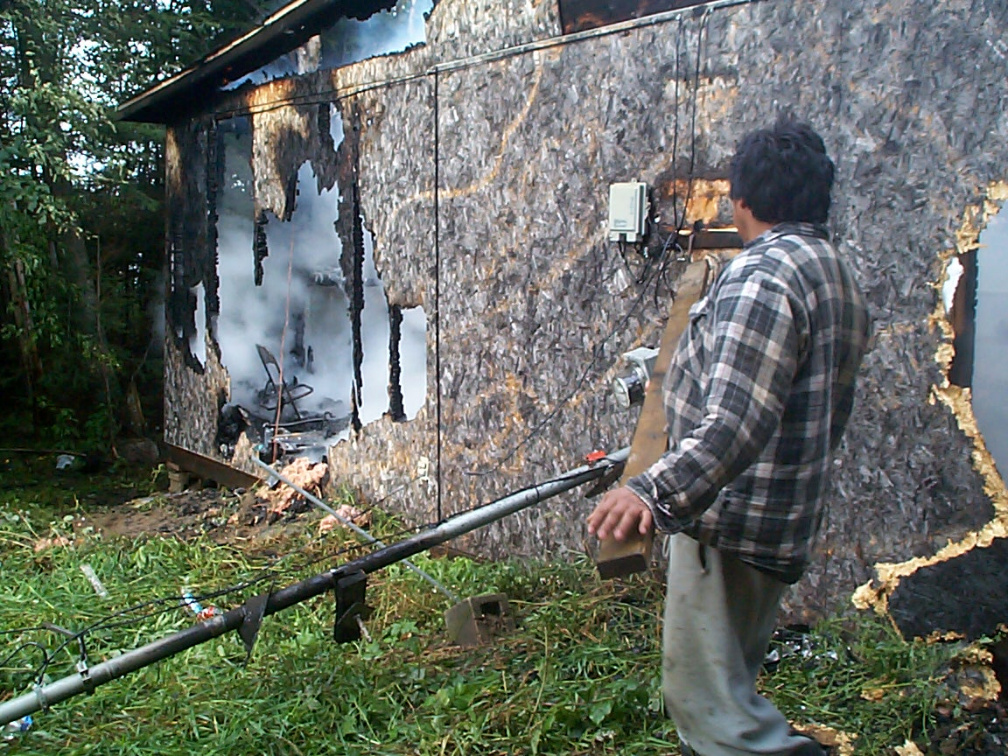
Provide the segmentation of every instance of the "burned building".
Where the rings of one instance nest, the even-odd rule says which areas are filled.
[[[332,475],[413,522],[433,521],[580,464],[587,451],[626,446],[637,416],[618,407],[609,389],[623,353],[641,344],[656,344],[691,230],[729,225],[727,163],[741,134],[788,114],[808,120],[823,134],[838,169],[831,223],[834,239],[857,273],[876,317],[877,337],[863,370],[854,416],[838,455],[816,565],[787,600],[793,616],[817,616],[846,605],[857,586],[861,600],[881,602],[923,568],[1004,537],[1005,489],[973,420],[969,392],[974,294],[954,284],[979,280],[970,259],[981,232],[1008,195],[1007,6],[998,0],[953,0],[947,3],[720,0],[711,3],[463,0],[350,7],[327,0],[294,0],[244,36],[122,106],[121,117],[167,124],[167,218],[166,442],[243,468],[259,442],[326,457]],[[588,502],[570,495],[474,534],[469,547],[485,554],[553,557],[582,546]],[[651,207],[646,239],[638,245],[610,241],[606,220],[611,183],[646,183]]]

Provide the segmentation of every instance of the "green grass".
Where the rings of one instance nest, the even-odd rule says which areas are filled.
[[[861,614],[856,617],[822,623],[807,637],[803,652],[787,655],[771,674],[762,677],[762,690],[792,721],[821,723],[857,736],[856,753],[881,754],[931,729],[935,704],[949,663],[962,648],[961,644],[937,644],[920,641],[905,642],[888,621],[873,614]]]
[[[442,617],[448,601],[400,564],[369,577],[368,600],[375,610],[366,625],[372,639],[341,645],[332,642],[333,598],[320,597],[265,619],[249,664],[237,633],[214,640],[38,713],[26,737],[5,743],[10,752],[150,754],[217,753],[352,754],[675,754],[674,729],[662,716],[659,697],[661,585],[648,577],[616,585],[599,582],[590,563],[478,563],[464,559],[432,559],[422,554],[413,560],[461,596],[501,591],[509,597],[519,628],[495,646],[462,651],[446,642]],[[34,494],[0,503],[0,629],[34,628],[47,621],[75,630],[159,596],[167,602],[119,618],[115,626],[97,629],[87,635],[88,660],[92,664],[192,625],[194,619],[176,605],[183,586],[204,594],[259,577],[259,583],[214,600],[226,609],[273,585],[281,587],[346,561],[344,532],[318,537],[311,526],[269,546],[268,553],[289,554],[280,560],[201,539],[185,543],[170,537],[106,541],[89,532],[76,535],[71,546],[33,551],[39,538],[71,535],[65,499],[56,504],[33,499]],[[939,673],[957,647],[902,642],[883,620],[867,616],[824,624],[812,637],[808,653],[790,653],[763,681],[764,690],[795,721],[821,723],[859,736],[857,753],[881,754],[929,725]],[[42,657],[31,641],[53,651],[63,640],[47,630],[2,635],[0,659],[14,653],[0,668],[0,698],[26,692]],[[73,673],[78,648],[72,644],[55,655],[46,676],[51,681]],[[99,599],[79,568],[90,563],[110,595]],[[395,521],[375,524],[377,536],[395,531]],[[864,689],[881,690],[882,699],[872,702],[861,696]]]

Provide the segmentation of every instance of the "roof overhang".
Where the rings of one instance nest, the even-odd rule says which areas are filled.
[[[208,98],[217,96],[221,87],[295,49],[341,18],[366,19],[375,13],[395,6],[395,0],[294,0],[264,20],[260,26],[207,55],[198,62],[127,101],[116,112],[116,120],[167,124],[178,120],[205,106]]]

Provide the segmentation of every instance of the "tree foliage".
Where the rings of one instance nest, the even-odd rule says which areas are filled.
[[[158,299],[163,243],[163,132],[159,127],[114,122],[114,109],[126,99],[191,62],[262,15],[260,7],[241,0],[0,0],[0,353],[9,369],[0,376],[0,389],[11,398],[0,424],[48,441],[110,441],[126,419],[126,400],[138,384],[151,397],[159,385],[160,367],[151,354],[153,309],[149,304]]]

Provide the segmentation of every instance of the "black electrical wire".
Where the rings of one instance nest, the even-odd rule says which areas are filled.
[[[59,654],[72,643],[81,641],[87,634],[122,627],[135,626],[143,620],[184,609],[185,603],[177,594],[169,597],[161,597],[138,603],[117,612],[105,616],[69,636],[47,656],[35,675],[40,682],[45,672]],[[278,574],[275,569],[280,562],[305,551],[310,544],[306,544],[297,550],[276,558],[268,567],[262,568],[259,574],[241,582],[212,591],[191,595],[195,601],[204,602],[246,590],[269,579],[275,579]],[[372,547],[372,543],[356,543],[343,547],[335,552],[325,553],[292,567],[294,572],[302,571],[319,562],[330,561],[334,558]],[[432,526],[429,522],[400,530],[385,536],[386,540],[396,540]],[[365,512],[370,511],[397,493],[423,477],[416,476],[371,505]],[[136,614],[147,607],[160,607],[155,610]],[[25,631],[49,629],[43,626],[23,630]]]
[[[433,78],[433,112],[434,168],[433,208],[434,218],[434,245],[435,269],[434,273],[435,325],[435,373],[436,405],[436,457],[435,464],[437,485],[436,508],[438,522],[442,519],[442,477],[441,473],[442,457],[442,412],[441,389],[440,334],[441,315],[440,286],[440,272],[441,262],[440,258],[439,191],[440,176],[439,143],[439,85],[440,77],[436,68]]]
[[[466,476],[482,477],[496,472],[522,448],[529,442],[537,437],[545,426],[555,418],[559,413],[580,390],[601,356],[605,344],[618,332],[622,332],[629,321],[636,313],[647,291],[648,279],[641,287],[636,299],[622,319],[592,348],[590,359],[573,387],[543,419],[535,425],[531,431],[502,457],[498,458],[494,466],[480,470],[466,471]]]
[[[254,105],[245,105],[215,112],[214,117],[219,120],[270,112],[286,107],[327,103],[340,100],[356,97],[369,92],[403,85],[441,73],[446,73],[488,64],[543,50],[575,44],[606,36],[622,34],[632,29],[653,26],[661,26],[676,19],[681,25],[683,17],[688,13],[696,16],[697,10],[687,6],[639,17],[616,23],[559,36],[541,39],[445,63],[438,64],[429,69],[342,88],[335,92],[321,93],[317,91],[283,98]],[[761,0],[712,0],[703,11],[709,15],[712,11],[761,2]]]
[[[34,677],[41,684],[45,673],[61,652],[73,643],[80,642],[86,635],[99,631],[134,626],[142,620],[180,610],[185,607],[185,601],[174,595],[149,600],[99,619],[98,621],[70,635],[49,654],[44,657],[44,662],[34,671]],[[278,575],[272,568],[265,568],[262,574],[249,580],[220,589],[199,594],[193,594],[192,598],[198,602],[207,601],[250,588],[268,579],[275,580]],[[331,560],[336,557],[375,545],[366,542],[365,544],[353,544],[334,553],[325,554],[299,565],[295,571],[302,570],[318,562]],[[427,523],[398,531],[385,537],[388,540],[395,541],[404,536],[413,534],[433,525]],[[118,621],[112,621],[119,617],[123,617],[149,606],[160,606],[161,608]],[[303,548],[279,558],[274,564],[303,550]],[[32,643],[43,650],[42,644]]]
[[[673,171],[673,213],[674,229],[667,238],[659,257],[660,271],[659,280],[654,292],[654,304],[657,309],[660,288],[659,284],[664,283],[674,301],[674,289],[667,277],[668,268],[673,259],[682,262],[679,255],[672,257],[666,255],[670,242],[674,240],[674,246],[682,253],[678,240],[686,223],[688,204],[692,197],[695,175],[697,130],[696,126],[700,73],[703,57],[703,41],[711,11],[707,9],[701,17],[698,27],[696,56],[693,74],[693,80],[688,107],[690,111],[690,158],[687,176],[687,186],[680,213],[678,205],[677,168],[678,159],[679,113],[679,82],[681,74],[681,47],[683,31],[683,19],[679,17],[675,49],[675,99],[672,165]]]
[[[697,107],[704,34],[710,15],[709,9],[702,16],[698,27],[697,40],[696,60],[694,74],[693,86],[691,94],[691,136],[690,159],[687,184],[687,192],[683,204],[682,216],[677,221],[675,234],[677,239],[685,225],[687,207],[692,195],[695,173],[697,131],[696,126]]]
[[[653,305],[656,310],[660,309],[659,297],[661,290],[661,284],[664,284],[673,302],[675,301],[675,292],[674,287],[667,277],[668,270],[671,262],[688,262],[682,257],[683,251],[678,242],[678,233],[671,233],[666,240],[659,256],[659,266],[653,291]],[[669,251],[671,245],[678,253],[670,256]]]
[[[48,663],[50,657],[45,646],[37,642],[31,641],[27,641],[18,646],[6,657],[0,663],[0,669],[5,668],[10,661],[22,651],[27,648],[33,647],[38,649],[43,655],[44,665]]]
[[[678,159],[679,113],[679,93],[681,73],[681,48],[684,28],[683,17],[679,15],[678,20],[675,45],[675,62],[674,115],[672,158],[672,186],[673,194],[672,198],[673,226],[678,228],[679,220],[679,212],[677,202],[678,191],[677,187],[678,179],[677,167]]]
[[[656,284],[654,294],[656,308],[660,282],[664,282],[674,297],[672,286],[667,281],[668,268],[672,262],[686,262],[678,255],[668,255],[670,245],[682,251],[678,244],[678,239],[686,221],[687,204],[691,200],[695,176],[697,131],[696,126],[697,105],[703,46],[703,38],[710,14],[710,9],[706,9],[698,25],[696,58],[693,74],[693,86],[690,95],[690,156],[686,192],[680,214],[678,210],[677,181],[676,171],[679,130],[679,81],[681,73],[681,45],[684,29],[682,15],[678,19],[676,46],[676,78],[672,165],[673,169],[673,210],[674,230],[666,240],[657,259],[657,269],[653,268],[654,261],[649,258],[645,261],[644,271],[635,279],[641,290],[628,312],[612,330],[592,349],[591,358],[570,392],[517,444],[513,447],[490,468],[465,472],[470,476],[484,476],[497,471],[523,447],[539,435],[542,429],[558,415],[581,388],[600,357],[604,346],[615,333],[623,329],[631,317],[636,313],[651,282]],[[633,275],[621,240],[618,245],[620,255],[629,272]]]
[[[651,265],[651,258],[645,255],[643,264],[641,268],[640,272],[635,271],[630,262],[627,252],[628,245],[625,240],[621,238],[617,243],[617,250],[627,272],[634,284],[640,286],[646,282]]]

